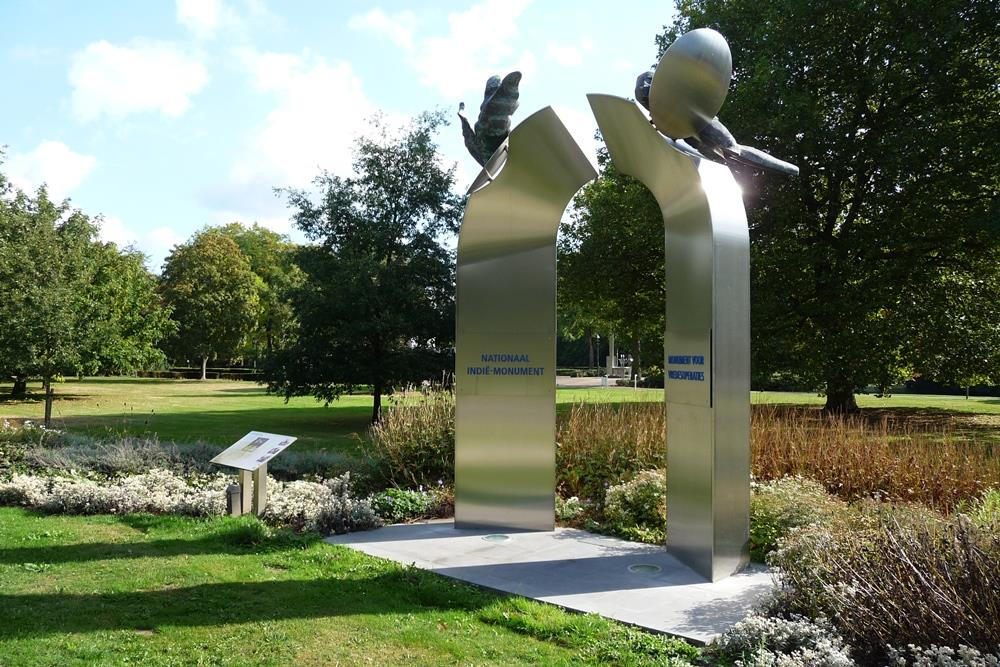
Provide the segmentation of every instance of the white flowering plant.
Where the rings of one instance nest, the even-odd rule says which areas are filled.
[[[70,473],[54,476],[15,474],[5,481],[0,481],[0,505],[15,505],[51,513],[74,514],[119,514],[142,513],[206,516],[222,515],[226,509],[226,489],[233,481],[231,476],[221,473],[184,477],[168,470],[155,469],[145,473],[109,479]],[[262,518],[273,524],[288,526],[298,530],[311,530],[328,533],[370,529],[381,525],[368,499],[354,497],[349,473],[336,478],[315,482],[302,481],[282,482],[268,477],[268,503]]]
[[[843,640],[825,619],[812,620],[798,616],[787,618],[765,616],[752,614],[722,635],[712,647],[712,651],[730,661],[737,667],[852,667],[856,664],[850,656],[849,649]]]

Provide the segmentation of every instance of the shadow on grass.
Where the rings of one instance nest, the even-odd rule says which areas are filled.
[[[498,597],[427,572],[369,559],[340,547],[306,550],[322,539],[315,533],[299,534],[284,530],[270,532],[258,521],[243,519],[216,519],[204,524],[180,516],[126,515],[115,519],[146,534],[169,534],[162,539],[91,543],[0,549],[0,564],[84,564],[73,573],[121,568],[122,576],[85,585],[93,593],[36,593],[0,594],[0,640],[57,634],[123,630],[150,630],[165,626],[207,626],[288,619],[330,617],[352,614],[410,613],[426,609],[477,609]],[[147,590],[120,590],[133,586],[127,575],[133,566],[115,565],[116,561],[139,558],[161,559],[142,568],[160,574],[157,582],[143,584]],[[199,572],[208,573],[225,561],[226,580],[180,587],[174,582]],[[209,532],[188,539],[169,537],[170,532],[187,531],[202,524]],[[187,557],[229,557],[233,560],[188,561]]]
[[[151,630],[165,626],[218,626],[228,624],[365,614],[414,613],[429,609],[476,609],[493,600],[496,596],[472,592],[451,582],[430,579],[434,575],[410,569],[396,569],[363,576],[266,581],[210,583],[178,588],[168,583],[161,590],[76,594],[30,594],[0,595],[0,609],[4,610],[4,622],[0,624],[0,640],[65,633],[83,633],[120,630]]]
[[[45,397],[44,393],[28,392],[22,397],[14,398],[8,393],[4,393],[0,392],[0,405],[8,405],[37,404],[44,403]],[[53,403],[57,404],[61,401],[73,401],[91,398],[85,394],[61,393],[57,391],[54,395],[54,399]]]
[[[289,546],[280,542],[255,545],[251,536],[235,533],[229,536],[216,533],[200,539],[165,539],[134,543],[85,543],[55,547],[0,548],[0,564],[18,565],[26,563],[47,563],[52,564],[106,560],[171,557],[178,556],[263,553],[285,549]]]

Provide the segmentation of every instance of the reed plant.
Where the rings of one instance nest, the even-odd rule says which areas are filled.
[[[752,475],[762,481],[797,475],[819,481],[829,492],[847,501],[873,497],[894,501],[918,502],[948,513],[979,498],[991,488],[1000,487],[1000,453],[992,442],[982,441],[943,419],[929,425],[909,418],[827,418],[817,409],[784,406],[754,405],[751,420]],[[565,497],[576,496],[600,503],[607,487],[627,481],[641,470],[665,467],[665,417],[662,403],[632,403],[628,404],[576,404],[560,419],[557,434],[557,468],[560,491]]]
[[[646,403],[596,404],[577,403],[560,419],[557,429],[557,476],[561,494],[565,497],[575,496],[603,505],[607,487],[629,481],[642,470],[663,468],[665,459],[663,405]]]
[[[454,478],[455,412],[455,397],[452,388],[442,385],[435,385],[423,389],[409,388],[391,397],[389,409],[383,411],[380,421],[371,427],[369,437],[371,444],[371,457],[376,469],[384,480],[399,488],[435,488],[452,485]]]
[[[887,646],[965,646],[990,653],[996,650],[1000,631],[1000,525],[977,526],[961,513],[945,521],[933,516],[922,517],[885,504],[863,514],[848,530],[814,524],[789,533],[768,560],[781,569],[781,589],[775,601],[776,610],[831,620],[836,630],[852,645],[854,657],[862,664],[887,664]],[[961,664],[952,661],[933,664]]]
[[[961,432],[946,421],[928,427],[907,419],[853,417],[849,418],[824,417],[819,411],[778,406],[755,405],[751,423],[752,469],[756,478],[766,480],[797,475],[817,480],[832,493],[848,501],[873,496],[893,501],[918,502],[946,512],[982,496],[987,489],[1000,486],[1000,454],[991,442],[979,442],[974,435]]]

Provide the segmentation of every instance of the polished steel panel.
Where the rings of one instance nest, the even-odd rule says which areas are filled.
[[[470,191],[459,236],[457,280],[455,510],[456,528],[487,527],[499,530],[552,530],[554,526],[555,448],[556,238],[560,218],[573,194],[597,173],[552,109],[547,107],[533,114],[516,127],[476,179]]]
[[[666,278],[665,387],[667,430],[667,548],[704,577],[716,581],[742,569],[749,560],[749,234],[739,188],[726,166],[689,156],[656,131],[642,109],[634,102],[608,95],[587,96],[617,169],[644,182],[658,201],[664,220]]]

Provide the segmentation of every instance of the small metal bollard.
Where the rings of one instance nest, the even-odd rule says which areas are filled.
[[[241,485],[233,483],[228,486],[226,490],[226,497],[227,515],[234,517],[241,516],[243,512],[242,508]]]

